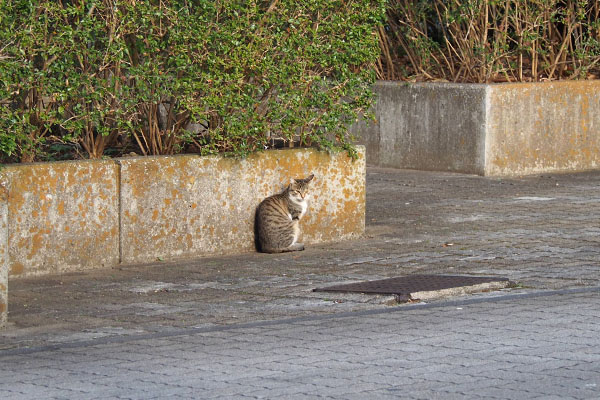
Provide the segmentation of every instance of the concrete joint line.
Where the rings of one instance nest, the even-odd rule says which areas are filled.
[[[122,180],[122,176],[121,172],[122,166],[120,160],[115,160],[117,167],[116,175],[117,204],[117,213],[118,223],[117,227],[118,231],[118,263],[120,266],[123,262],[123,252],[122,248],[123,238],[122,231],[123,233],[122,224]]]
[[[485,87],[485,104],[483,130],[480,134],[482,135],[482,147],[479,151],[481,155],[481,164],[480,168],[481,170],[480,175],[486,176],[490,174],[488,163],[490,160],[492,151],[490,141],[487,137],[487,132],[489,132],[491,128],[490,116],[491,114],[491,104],[492,92],[491,86],[487,85]]]

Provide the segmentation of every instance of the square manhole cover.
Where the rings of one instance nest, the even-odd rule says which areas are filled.
[[[506,287],[509,283],[509,278],[470,276],[442,275],[411,275],[407,276],[348,284],[338,285],[322,288],[313,289],[313,291],[320,292],[342,292],[353,293],[374,294],[395,295],[403,297],[421,298],[428,297],[427,293],[443,291],[450,289],[472,287],[477,287],[482,290],[489,289],[497,289]]]

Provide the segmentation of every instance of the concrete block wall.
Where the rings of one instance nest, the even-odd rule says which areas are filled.
[[[115,265],[119,261],[118,245],[119,237],[118,196],[118,165],[111,161],[80,161],[72,162],[38,163],[26,165],[14,165],[5,167],[0,173],[8,191],[8,252],[10,276],[27,276],[81,270],[93,267]]]
[[[254,250],[254,212],[261,200],[284,189],[292,178],[303,178],[312,173],[316,176],[311,183],[311,200],[307,214],[301,223],[304,242],[308,244],[348,239],[362,235],[365,228],[365,148],[360,146],[358,159],[353,161],[344,153],[330,154],[312,149],[295,149],[263,152],[241,160],[193,155],[127,158],[101,161],[78,161],[7,166],[0,173],[0,326],[6,322],[8,302],[8,277],[14,278],[67,272],[118,265],[122,263],[141,263],[164,259],[187,258],[220,253],[230,253]]]
[[[590,81],[568,81],[535,83],[487,85],[487,126],[484,175],[516,175],[558,171],[576,171],[600,168],[600,80]]]
[[[410,84],[399,82],[377,82],[374,87],[377,97],[375,108],[377,122],[368,124],[362,123],[351,128],[361,139],[361,143],[367,147],[367,160],[368,164],[397,168],[451,171],[467,173],[482,173],[484,168],[486,96],[485,87],[480,85],[436,84]]]
[[[0,173],[0,181],[8,194],[5,214],[0,203],[0,225],[4,214],[8,228],[1,232],[7,235],[7,252],[9,275],[14,278],[75,271],[127,263],[136,263],[183,257],[195,257],[203,255],[254,250],[253,226],[255,209],[263,198],[283,190],[291,178],[303,178],[314,172],[315,178],[311,183],[311,200],[308,212],[301,224],[306,244],[348,239],[364,233],[365,195],[365,149],[361,146],[358,159],[354,162],[344,153],[329,154],[312,149],[293,149],[263,152],[241,160],[219,157],[204,157],[193,155],[123,158],[117,160],[62,162],[7,166]]]
[[[282,190],[289,182],[289,178],[303,178],[314,172],[315,178],[311,183],[310,193],[312,197],[307,215],[301,223],[305,243],[314,243],[352,238],[364,233],[365,193],[365,148],[359,150],[359,159],[353,163],[345,153],[329,154],[312,149],[269,151],[238,160],[219,157],[202,157],[191,155],[168,157],[155,157],[121,160],[121,212],[122,262],[127,263],[154,261],[158,258],[191,257],[207,254],[249,251],[254,250],[254,214],[260,200]]]
[[[561,81],[539,83],[478,84],[379,82],[374,86],[377,96],[375,110],[377,122],[370,125],[360,123],[351,128],[367,147],[367,163],[387,167],[458,172],[485,175],[522,175],[542,172],[586,170],[598,168],[600,162],[600,81],[583,81],[575,82]]]

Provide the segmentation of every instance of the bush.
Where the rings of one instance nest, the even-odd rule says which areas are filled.
[[[430,0],[389,0],[385,27],[380,28],[380,43],[383,54],[376,68],[380,79],[442,80],[464,82],[531,81],[566,79],[587,79],[600,77],[600,3],[595,0],[464,0],[458,1]]]
[[[232,0],[161,1],[137,2],[127,0],[57,1],[5,0],[0,3],[0,153],[4,162],[46,160],[64,158],[96,158],[135,151],[139,154],[172,154],[180,152],[219,153],[243,155],[272,146],[275,138],[323,148],[352,150],[352,141],[346,126],[371,107],[371,84],[375,78],[373,67],[379,53],[376,30],[386,9],[382,0],[276,0],[266,1]]]

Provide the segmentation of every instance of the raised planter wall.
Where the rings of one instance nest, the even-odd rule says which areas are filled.
[[[349,239],[363,234],[365,226],[365,149],[360,146],[358,159],[353,161],[344,153],[330,155],[313,149],[296,149],[264,152],[241,160],[193,155],[125,158],[113,160],[47,163],[7,166],[0,173],[0,325],[6,321],[8,278],[24,277],[67,272],[119,265],[254,250],[254,212],[261,200],[283,189],[292,177],[299,178],[314,173],[309,211],[301,223],[304,242],[308,244]]]
[[[600,168],[600,80],[589,81],[488,85],[486,151],[485,175],[510,175],[557,171],[574,171]]]
[[[121,159],[121,258],[124,263],[154,261],[158,258],[191,257],[207,254],[249,251],[254,249],[254,214],[260,200],[285,188],[292,177],[303,178],[314,172],[315,177],[310,186],[311,199],[308,213],[301,222],[304,243],[315,243],[347,239],[361,235],[364,231],[365,197],[365,152],[361,147],[359,159],[354,162],[344,153],[332,155],[312,149],[271,151],[253,155],[241,161],[219,157],[180,156]]]
[[[494,176],[530,174],[544,172],[589,170],[600,166],[600,81],[561,81],[540,83],[479,84],[379,82],[374,86],[377,96],[375,111],[378,122],[367,125],[360,123],[352,128],[361,138],[367,149],[368,164],[399,168],[460,172]]]
[[[11,278],[75,271],[127,263],[139,263],[162,259],[195,257],[209,254],[230,253],[254,250],[253,225],[255,209],[263,198],[282,190],[292,177],[305,177],[314,172],[315,178],[311,183],[311,199],[308,212],[301,224],[305,243],[315,243],[346,239],[361,235],[364,231],[365,193],[365,151],[361,146],[358,160],[353,162],[345,153],[329,154],[311,149],[295,149],[264,152],[242,160],[191,155],[123,158],[114,160],[46,163],[9,166],[0,171],[0,180],[9,194],[6,202],[8,225],[8,265]]]
[[[118,214],[119,196],[119,167],[117,162],[107,161],[79,161],[7,166],[0,173],[1,179],[8,192],[8,256],[9,272],[11,276],[30,276],[51,273],[58,273],[117,264],[119,260],[119,218]]]

